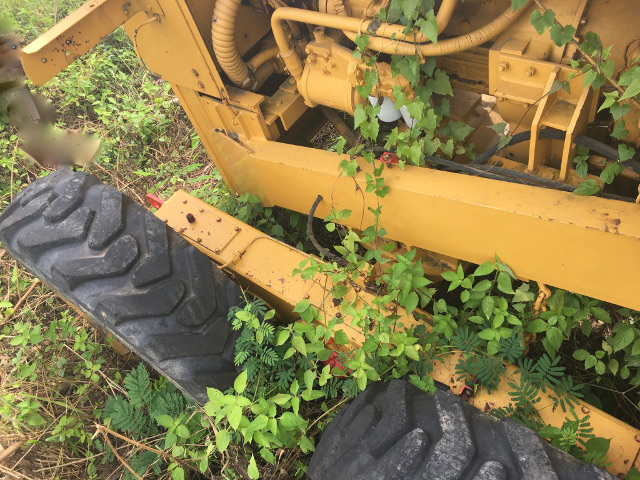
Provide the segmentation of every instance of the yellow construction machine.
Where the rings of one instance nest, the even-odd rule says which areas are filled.
[[[538,281],[542,301],[549,285],[640,311],[640,281],[634,272],[640,265],[640,164],[619,154],[640,145],[640,110],[637,100],[621,91],[622,77],[640,56],[636,0],[446,0],[415,2],[431,11],[429,28],[412,29],[387,0],[91,0],[21,51],[22,68],[33,84],[42,85],[122,25],[141,60],[153,76],[169,83],[230,191],[258,196],[263,206],[278,206],[320,219],[347,209],[352,215],[334,220],[357,232],[379,221],[394,246],[390,254],[415,250],[428,276],[436,277],[461,265],[480,264],[500,258],[520,279]],[[178,192],[152,215],[84,173],[61,169],[28,187],[2,214],[0,238],[9,251],[71,303],[116,336],[197,400],[206,401],[205,386],[228,386],[238,372],[233,364],[234,334],[226,321],[226,310],[238,303],[239,291],[228,276],[273,307],[283,321],[296,321],[295,306],[304,297],[323,312],[327,322],[341,316],[340,305],[326,296],[328,277],[292,277],[291,272],[311,256],[272,238],[184,192]],[[426,399],[399,382],[367,392],[330,426],[311,463],[310,478],[498,478],[610,478],[605,472],[564,457],[522,426],[492,421],[441,392]],[[402,152],[373,146],[373,163],[356,153],[340,153],[307,146],[327,118],[352,146],[358,142],[351,119],[377,105],[379,124],[398,133],[413,129],[417,115],[399,107],[399,99],[417,97],[410,71],[398,71],[393,60],[403,57],[445,73],[452,93],[437,92],[423,103],[444,109],[442,125],[465,124],[468,128],[457,149],[445,158],[446,128],[422,145],[418,161],[403,161]],[[580,401],[576,412],[590,416],[596,435],[611,439],[609,471],[619,476],[640,463],[640,431]],[[610,114],[600,106],[611,98],[618,100],[627,135],[618,149]],[[490,396],[480,390],[468,403],[487,410],[510,401],[501,389]],[[432,374],[457,392],[462,386],[446,362]],[[388,188],[379,217],[374,211],[379,198],[367,182],[380,175]],[[356,442],[383,429],[390,434],[385,447],[365,447]],[[552,407],[540,410],[547,423],[561,423],[566,414]],[[592,39],[587,32],[597,32],[603,49],[587,52],[579,45]],[[398,311],[404,329],[421,322],[416,316]],[[604,182],[601,173],[615,163],[617,178]],[[345,325],[351,343],[358,346],[362,334]],[[372,296],[355,281],[348,295]],[[587,180],[596,195],[573,194]],[[420,424],[432,409],[440,422]],[[341,175],[345,162],[354,166],[353,175]],[[544,405],[551,405],[548,395],[540,393]],[[382,175],[373,173],[384,163]]]

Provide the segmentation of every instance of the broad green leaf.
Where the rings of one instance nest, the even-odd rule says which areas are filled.
[[[593,195],[599,191],[600,189],[597,183],[594,179],[587,179],[580,184],[577,188],[573,190],[574,194],[586,196]]]
[[[635,78],[631,83],[626,89],[620,100],[624,100],[626,99],[635,97],[640,94],[640,78]]]
[[[531,14],[531,24],[536,30],[539,34],[543,34],[547,30],[554,24],[555,18],[555,13],[551,10],[546,10],[544,14],[538,9]]]
[[[588,355],[586,359],[585,360],[585,368],[588,369],[594,367],[597,362],[597,358],[593,355]]]
[[[247,471],[249,478],[253,480],[257,480],[259,477],[259,472],[256,463],[254,455],[252,454]]]
[[[618,145],[618,150],[619,160],[620,162],[624,162],[633,158],[636,152],[634,148],[628,146],[622,143]]]
[[[485,262],[477,267],[473,275],[476,276],[484,276],[489,274],[495,271],[495,265],[491,262]]]
[[[226,450],[232,438],[231,433],[227,430],[220,430],[216,435],[215,440],[217,449],[221,452]]]
[[[629,345],[634,341],[635,336],[635,332],[634,327],[630,324],[623,324],[618,330],[613,340],[613,348],[615,353],[623,349]]]
[[[563,27],[558,24],[554,24],[551,28],[550,33],[551,39],[559,46],[564,46],[572,40],[576,30],[573,26],[569,25]]]
[[[295,349],[303,355],[307,355],[306,345],[303,337],[301,336],[296,335],[292,337],[292,344]]]
[[[438,29],[436,19],[433,10],[429,10],[426,15],[426,18],[419,18],[415,24],[426,37],[432,42],[437,45]]]
[[[528,325],[527,330],[530,332],[534,333],[538,333],[546,331],[549,327],[549,325],[543,320],[538,318],[534,320]]]
[[[177,426],[175,431],[177,435],[181,438],[185,438],[189,437],[190,433],[188,427],[185,425],[181,424]]]
[[[497,284],[500,291],[507,294],[513,294],[515,293],[512,288],[512,284],[511,277],[505,272],[500,272],[498,275]]]
[[[349,343],[349,339],[347,334],[342,330],[339,330],[334,332],[334,341],[339,345],[346,345]]]
[[[579,361],[584,361],[589,355],[588,351],[581,349],[577,349],[579,350],[574,351],[572,355],[574,359],[578,360]]]
[[[529,0],[511,0],[512,8],[513,11],[515,11],[527,5],[528,1]]]
[[[183,467],[178,467],[173,470],[172,469],[171,476],[172,480],[183,480],[185,479],[185,475]]]
[[[227,419],[231,427],[235,430],[237,429],[239,425],[242,418],[242,411],[243,411],[242,407],[238,405],[232,406],[227,414]]]
[[[419,298],[416,292],[410,292],[407,296],[406,300],[405,300],[403,305],[406,310],[409,314],[413,312],[417,306],[419,301]]]
[[[493,297],[489,296],[487,296],[483,298],[482,303],[482,310],[486,318],[489,319],[493,312],[494,308],[494,301]]]
[[[248,374],[246,370],[242,371],[237,377],[234,382],[234,389],[236,392],[241,394],[245,391],[247,383],[247,378]]]
[[[155,417],[156,422],[161,426],[165,428],[169,428],[174,425],[173,424],[173,418],[169,415],[159,415]]]

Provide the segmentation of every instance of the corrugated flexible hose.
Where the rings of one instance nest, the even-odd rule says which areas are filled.
[[[214,52],[220,66],[232,82],[243,88],[247,88],[251,85],[252,81],[248,66],[242,59],[237,49],[235,38],[236,21],[241,2],[241,0],[217,0],[214,8],[212,28],[212,40]]]

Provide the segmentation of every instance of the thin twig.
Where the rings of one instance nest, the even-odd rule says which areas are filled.
[[[0,325],[4,324],[8,319],[12,317],[12,316],[24,302],[37,286],[41,283],[39,279],[36,278],[29,288],[13,307],[13,313],[6,316],[0,323]]]
[[[133,476],[139,480],[143,480],[141,476],[138,475],[132,467],[128,465],[128,464],[120,455],[116,450],[108,437],[107,433],[101,430],[99,425],[98,430],[102,435],[116,457],[124,467],[131,472]]]
[[[23,442],[17,442],[4,449],[0,452],[0,464],[22,446]]]
[[[34,480],[33,478],[20,473],[8,468],[3,465],[0,465],[0,471],[14,478],[24,480]]]
[[[173,462],[181,464],[189,469],[193,469],[194,467],[173,456],[165,452],[143,444],[139,442],[129,438],[116,432],[103,425],[96,424],[96,428],[100,433],[104,435],[107,433],[112,435],[130,444],[154,453],[163,457]]]

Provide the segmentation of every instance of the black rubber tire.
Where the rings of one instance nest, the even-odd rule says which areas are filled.
[[[340,411],[326,429],[309,465],[308,474],[312,480],[501,480],[615,480],[614,476],[592,464],[586,465],[544,441],[533,431],[511,420],[499,420],[478,410],[455,395],[438,390],[433,395],[423,392],[408,382],[394,379],[390,384],[373,383],[349,405]]]
[[[227,317],[230,307],[240,304],[242,297],[240,288],[216,268],[209,259],[154,215],[111,187],[102,184],[95,178],[83,172],[74,172],[65,168],[36,181],[23,190],[0,216],[0,242],[25,267],[173,382],[183,391],[199,403],[207,402],[206,386],[227,389],[239,372],[233,361],[235,342],[239,333],[232,329]]]

